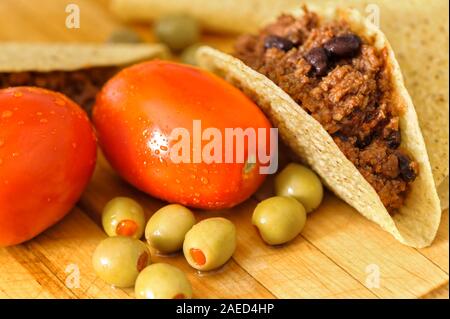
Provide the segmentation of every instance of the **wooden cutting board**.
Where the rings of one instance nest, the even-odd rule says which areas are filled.
[[[251,214],[264,190],[243,204],[230,210],[212,213],[196,212],[199,219],[217,215],[225,216],[234,222],[238,230],[238,246],[232,260],[221,269],[213,273],[201,274],[190,268],[182,255],[167,257],[153,255],[153,262],[163,261],[177,266],[187,273],[193,285],[195,298],[433,298],[448,297],[449,246],[448,241],[448,211],[444,212],[438,236],[431,247],[419,250],[401,245],[377,226],[366,220],[350,207],[332,195],[327,194],[323,204],[317,211],[310,215],[302,235],[286,246],[274,248],[264,245],[251,225]],[[164,204],[132,188],[117,176],[100,153],[97,168],[92,180],[78,204],[65,219],[33,240],[18,246],[0,249],[0,298],[133,298],[133,289],[113,289],[95,276],[91,264],[91,256],[96,246],[105,235],[99,225],[100,214],[106,202],[115,196],[131,196],[144,206],[148,217]],[[0,15],[8,18],[0,20],[0,41],[76,41],[103,42],[117,24],[107,10],[106,1],[82,0],[75,1],[47,0],[36,1],[18,0],[0,0]],[[81,11],[81,29],[66,29],[64,23],[66,15],[65,6],[69,3],[79,4]],[[230,48],[233,38],[206,36],[202,41],[220,48]],[[149,41],[153,40],[149,26],[136,25],[136,29]],[[379,286],[374,286],[374,280],[379,273]]]

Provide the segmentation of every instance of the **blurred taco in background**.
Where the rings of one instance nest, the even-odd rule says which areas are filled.
[[[259,34],[245,35],[237,40],[234,57],[207,47],[201,48],[197,54],[200,65],[220,75],[241,89],[257,103],[279,129],[281,137],[300,159],[312,167],[332,191],[369,219],[375,222],[401,242],[414,247],[424,247],[430,245],[434,238],[440,222],[441,210],[428,156],[413,103],[404,85],[402,75],[393,51],[384,34],[375,26],[362,17],[357,11],[334,8],[309,10],[305,6],[302,10],[282,15],[274,22],[261,29]]]
[[[234,0],[230,1],[192,0],[111,0],[110,5],[111,11],[123,21],[131,21],[148,22],[169,15],[182,13],[197,19],[204,29],[221,33],[233,33],[252,32],[257,30],[258,26],[275,13],[275,14],[290,7],[294,8],[299,6],[299,0],[248,0],[242,1]]]
[[[60,92],[71,98],[89,112],[93,104],[97,93],[106,81],[110,78],[122,67],[145,60],[164,57],[167,52],[164,46],[151,44],[70,44],[0,43],[0,89],[15,86],[36,86]]]

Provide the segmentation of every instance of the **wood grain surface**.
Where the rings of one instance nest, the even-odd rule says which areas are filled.
[[[261,241],[251,224],[251,214],[257,202],[270,193],[270,179],[265,188],[248,201],[230,210],[211,213],[207,212],[196,212],[199,219],[217,215],[225,216],[234,222],[238,230],[238,246],[232,260],[221,269],[211,273],[199,273],[190,267],[181,254],[170,256],[159,256],[153,252],[153,262],[163,261],[177,266],[187,274],[193,285],[195,298],[448,298],[449,245],[448,240],[448,211],[444,212],[438,235],[433,245],[429,248],[418,250],[401,245],[377,226],[365,219],[350,207],[332,195],[327,194],[323,204],[317,211],[310,215],[303,233],[289,245],[278,247],[269,247]],[[132,188],[117,176],[99,151],[99,161],[93,178],[77,206],[65,219],[36,238],[22,245],[0,249],[0,298],[133,298],[133,289],[114,289],[96,277],[91,264],[91,256],[98,242],[106,236],[99,225],[99,217],[106,202],[116,195],[133,197],[144,206],[147,217],[164,204]],[[0,15],[7,18],[0,19],[0,41],[103,42],[119,23],[108,12],[106,0],[73,0],[69,1],[57,0],[0,0]],[[70,3],[79,4],[81,13],[81,29],[67,29],[65,25],[65,6]],[[207,35],[201,40],[220,49],[229,49],[234,39]],[[132,25],[147,41],[154,41],[149,25]],[[380,271],[380,287],[374,287],[368,284],[374,271]],[[79,272],[79,282],[73,279]]]

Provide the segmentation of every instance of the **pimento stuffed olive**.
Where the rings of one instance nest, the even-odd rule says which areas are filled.
[[[144,232],[145,224],[145,218],[144,211],[141,205],[132,199],[125,197],[116,197],[107,203],[103,210],[102,217],[102,224],[105,231],[109,236],[128,236],[137,239],[141,238]]]
[[[323,185],[316,173],[310,169],[302,165],[294,163],[290,163],[275,177],[275,192],[277,196],[286,196],[295,198],[302,204],[308,213],[312,212],[321,204],[323,197]]]
[[[145,236],[149,244],[163,254],[170,254],[182,249],[186,233],[193,227],[196,221],[194,214],[187,208],[178,204],[171,204],[163,207],[154,213],[148,222],[145,229]]]
[[[290,197],[276,196],[264,200],[257,205],[252,216],[252,223],[258,230],[263,240],[270,245],[278,245],[286,243],[298,236],[305,226],[307,215],[306,211],[303,205],[294,198]]]
[[[236,248],[236,229],[233,223],[225,218],[217,217],[206,219],[193,226],[190,231],[186,234],[183,246],[183,250],[185,257],[190,265],[194,268],[203,271],[208,271],[216,269],[224,265],[232,256]]]
[[[109,237],[100,242],[93,254],[92,261],[93,267],[97,275],[106,282],[111,285],[124,288],[133,286],[140,272],[151,263],[151,254],[145,243],[130,237],[119,236],[115,237]]]
[[[175,267],[165,263],[156,263],[145,268],[137,277],[135,287],[135,295],[137,299],[192,299],[192,287],[186,276],[182,271]]]

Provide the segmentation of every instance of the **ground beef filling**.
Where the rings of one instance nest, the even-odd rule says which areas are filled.
[[[90,114],[97,93],[106,82],[109,79],[118,71],[118,67],[98,67],[72,71],[35,72],[0,73],[0,88],[19,86],[34,86],[48,89],[62,93],[72,99],[85,109]]]
[[[356,167],[377,192],[386,208],[392,213],[402,206],[410,185],[415,179],[418,173],[418,164],[400,147],[401,139],[399,124],[399,116],[403,112],[391,99],[392,87],[388,69],[386,65],[386,52],[377,50],[367,39],[363,39],[352,33],[345,21],[321,24],[316,14],[308,12],[303,18],[295,18],[289,15],[283,15],[273,24],[268,26],[257,35],[245,35],[239,38],[235,47],[235,55],[249,66],[270,78],[295,100],[325,128],[345,155]]]

